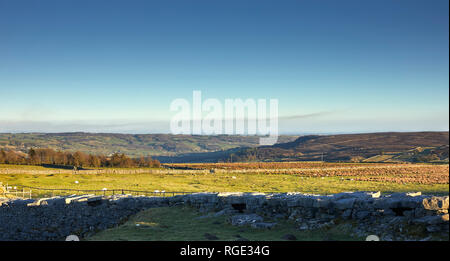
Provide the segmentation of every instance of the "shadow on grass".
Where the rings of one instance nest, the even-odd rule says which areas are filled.
[[[42,167],[46,168],[59,169],[70,170],[74,170],[74,166],[68,165],[64,165],[48,164],[41,164]],[[77,170],[91,170],[89,169],[84,168],[80,167],[77,167]]]
[[[200,213],[195,209],[183,206],[174,206],[172,207],[161,207],[145,210],[131,217],[123,224],[113,228],[102,231],[84,239],[90,241],[174,241],[206,241],[210,240],[231,241],[283,241],[287,240],[310,241],[353,241],[362,239],[350,236],[350,233],[342,226],[338,226],[328,229],[321,229],[302,231],[298,229],[298,225],[291,221],[287,220],[270,220],[266,216],[265,221],[278,223],[271,229],[253,228],[249,226],[232,226],[229,221],[230,216],[225,215],[221,216],[216,216],[211,213]]]

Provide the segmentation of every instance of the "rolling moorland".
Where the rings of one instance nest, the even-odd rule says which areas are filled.
[[[155,157],[162,162],[180,163],[187,162],[252,162],[271,161],[275,162],[280,161],[316,161],[339,162],[386,162],[390,163],[409,162],[423,162],[448,163],[449,153],[449,132],[407,132],[399,133],[392,132],[388,133],[347,134],[335,135],[312,135],[302,136],[293,141],[284,143],[279,143],[272,146],[251,147],[245,147],[209,153],[197,153],[185,154],[174,157]]]
[[[70,168],[64,168],[54,165],[30,166],[26,157],[24,165],[0,164],[0,182],[7,184],[31,186],[47,188],[84,189],[103,189],[106,183],[109,189],[127,189],[151,191],[157,190],[198,192],[205,191],[238,191],[277,192],[300,191],[310,193],[328,194],[346,191],[380,191],[384,192],[417,191],[448,194],[448,132],[423,132],[419,133],[388,133],[312,136],[303,136],[291,142],[256,148],[237,148],[225,151],[185,155],[170,157],[169,163],[163,163],[160,167],[142,168],[145,164],[136,163],[140,168],[127,167],[114,163],[113,157],[97,167],[88,166],[75,172]],[[225,160],[221,163],[201,162],[205,159],[194,155],[206,155],[211,162]],[[226,157],[234,157],[231,163]],[[183,164],[175,163],[178,158]],[[190,163],[198,160],[201,164]]]

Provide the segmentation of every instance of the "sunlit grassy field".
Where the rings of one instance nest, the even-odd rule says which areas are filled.
[[[169,241],[173,240],[190,241],[216,240],[227,241],[239,241],[243,240],[256,241],[278,241],[287,240],[283,237],[288,234],[293,235],[298,240],[304,241],[343,240],[347,241],[362,240],[362,238],[352,237],[346,229],[344,225],[337,225],[327,229],[322,229],[303,231],[298,230],[294,222],[286,220],[274,220],[277,224],[274,229],[256,229],[249,226],[240,227],[231,225],[227,220],[226,216],[213,217],[187,207],[162,207],[160,208],[154,208],[143,211],[132,217],[124,224],[120,226],[102,231],[90,237],[83,239],[88,241],[106,240],[121,241],[125,240],[130,241]]]
[[[224,171],[213,173],[202,171],[179,172],[175,171],[166,171],[159,173],[113,174],[76,174],[69,172],[60,173],[56,170],[43,168],[49,172],[45,174],[14,174],[14,166],[9,166],[8,174],[0,174],[0,183],[12,185],[22,185],[35,187],[86,190],[100,190],[105,188],[109,191],[123,189],[145,191],[188,192],[295,192],[322,194],[329,194],[347,191],[370,191],[393,192],[420,191],[424,193],[441,194],[449,194],[449,184],[427,184],[412,182],[394,182],[365,179],[361,181],[358,176],[352,176],[347,173],[343,176],[319,176],[303,175],[299,173],[267,173],[250,169],[245,171],[233,172]],[[24,166],[16,167],[32,170],[40,169],[44,167]],[[448,181],[448,164],[445,172],[438,175],[447,175]],[[386,173],[386,179],[394,174]],[[375,176],[380,177],[379,169]],[[32,193],[40,193],[38,190]],[[333,163],[329,163],[331,168]],[[370,163],[365,165],[369,167]]]

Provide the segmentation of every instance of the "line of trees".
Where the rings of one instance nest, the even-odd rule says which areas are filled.
[[[71,152],[56,151],[52,149],[30,149],[27,154],[25,153],[1,149],[0,152],[0,164],[39,165],[45,164],[71,166],[79,168],[84,167],[120,167],[124,168],[139,167],[160,167],[160,162],[150,157],[131,158],[121,153],[115,153],[110,156],[86,154],[78,151],[73,153]]]

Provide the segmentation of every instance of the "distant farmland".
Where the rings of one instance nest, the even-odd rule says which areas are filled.
[[[115,152],[124,153],[129,156],[134,157],[146,156],[175,155],[183,153],[208,152],[218,151],[241,147],[254,147],[259,145],[259,137],[255,136],[241,136],[233,135],[205,136],[158,134],[119,134],[97,133],[84,133],[79,132],[75,133],[22,133],[14,134],[8,133],[4,134],[0,133],[0,148],[9,149],[25,152],[30,148],[50,148],[55,150],[70,151],[79,151],[91,154],[102,154],[107,155]],[[298,136],[280,136],[278,142],[286,142],[295,140]]]
[[[442,194],[449,194],[449,165],[420,164],[328,163],[228,163],[226,164],[170,164],[163,168],[154,169],[148,168],[110,168],[73,171],[64,169],[30,166],[0,165],[0,181],[4,184],[29,186],[43,188],[98,190],[106,188],[110,191],[124,189],[145,191],[188,192],[298,192],[320,194],[329,194],[348,191],[366,191],[403,192],[420,191],[425,193]]]

